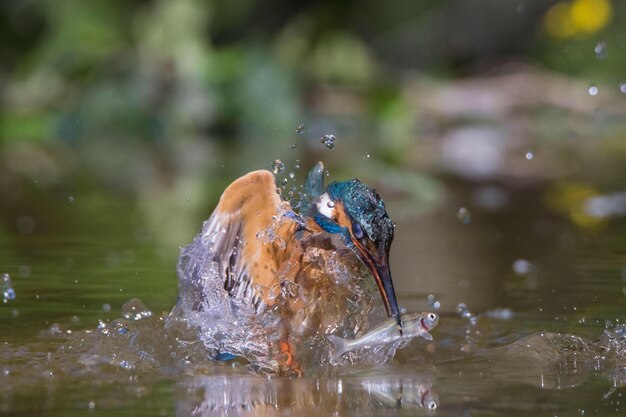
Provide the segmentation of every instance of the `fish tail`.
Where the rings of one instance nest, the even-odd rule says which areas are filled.
[[[328,339],[332,345],[333,354],[333,358],[336,358],[340,356],[344,353],[349,350],[348,347],[348,340],[344,338],[340,337],[336,335],[328,334],[330,335],[326,335]]]

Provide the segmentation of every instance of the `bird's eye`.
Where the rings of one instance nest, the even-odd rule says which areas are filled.
[[[352,225],[352,231],[355,238],[360,239],[364,237],[364,233],[362,228],[358,222],[353,222]]]

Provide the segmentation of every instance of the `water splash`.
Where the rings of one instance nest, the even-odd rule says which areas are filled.
[[[335,135],[331,134],[327,134],[323,136],[322,135],[321,142],[329,149],[334,149],[335,145],[336,138]]]
[[[480,333],[476,328],[478,321],[477,316],[471,311],[467,307],[465,303],[459,303],[456,308],[457,313],[465,322],[465,343],[461,345],[460,350],[466,353],[472,352],[474,349],[474,347],[477,343],[477,338]]]
[[[459,303],[456,308],[456,311],[459,316],[467,321],[467,322],[471,327],[475,327],[477,323],[477,318],[475,314],[468,309],[465,303]]]
[[[9,274],[5,272],[0,279],[0,291],[2,294],[2,300],[4,304],[8,303],[8,301],[16,299],[16,294],[14,288],[13,288],[11,279]]]
[[[277,274],[280,282],[270,287],[248,284],[259,296],[255,303],[248,302],[245,297],[231,296],[224,289],[225,278],[215,258],[221,256],[206,237],[212,233],[207,223],[192,243],[182,249],[178,264],[179,286],[179,301],[167,320],[186,323],[197,332],[197,336],[211,357],[227,353],[247,360],[251,369],[258,373],[283,373],[281,343],[288,337],[289,343],[297,347],[296,358],[305,373],[311,374],[327,371],[331,362],[331,346],[325,335],[330,333],[349,339],[361,336],[387,318],[374,279],[350,249],[346,249],[341,239],[329,238],[320,243],[318,236],[301,237],[300,243],[305,250],[302,256],[302,268],[296,271],[294,281],[285,279],[297,265],[285,262]],[[357,364],[373,366],[387,362],[393,357],[399,344],[393,342],[368,349],[360,349],[342,356],[337,362],[337,366]],[[279,210],[269,228],[258,233],[256,238],[269,247],[284,245],[276,232],[286,220],[293,221],[295,213],[283,213]]]
[[[441,305],[440,301],[436,300],[435,295],[433,294],[429,294],[427,297],[427,301],[430,308],[437,310],[441,309]]]
[[[275,159],[271,165],[272,170],[274,174],[278,174],[283,172],[285,168],[285,166],[283,162],[279,159]]]
[[[150,310],[139,298],[133,298],[128,301],[122,306],[122,314],[124,318],[131,320],[141,320],[152,316],[152,312]]]

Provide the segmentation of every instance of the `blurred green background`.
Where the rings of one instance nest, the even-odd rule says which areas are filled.
[[[431,213],[445,213],[454,219],[460,206],[491,212],[517,203],[502,190],[533,190],[554,214],[580,228],[597,230],[622,211],[617,203],[589,211],[589,199],[623,191],[626,154],[626,2],[604,0],[467,0],[319,1],[79,0],[1,1],[0,7],[0,236],[4,243],[3,265],[10,274],[33,266],[33,238],[55,236],[54,246],[40,242],[39,250],[53,250],[65,238],[76,248],[83,239],[115,245],[127,238],[129,250],[102,250],[104,265],[116,267],[139,256],[169,267],[166,288],[174,286],[173,267],[180,246],[190,241],[230,180],[252,169],[267,168],[278,158],[286,167],[277,177],[288,194],[317,160],[324,160],[332,178],[358,177],[378,187],[399,224],[413,224]],[[337,136],[332,151],[319,141],[327,133]],[[470,186],[485,185],[473,197],[462,194]],[[413,255],[396,249],[404,263]],[[141,243],[149,242],[150,254],[141,253]],[[398,239],[414,245],[400,230]]]

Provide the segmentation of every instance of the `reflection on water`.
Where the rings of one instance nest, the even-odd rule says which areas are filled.
[[[196,377],[182,383],[182,393],[177,408],[177,416],[269,416],[286,415],[286,411],[290,410],[289,415],[330,415],[351,410],[373,415],[389,410],[405,410],[414,411],[420,410],[435,411],[439,405],[438,395],[431,390],[432,378],[429,374],[419,375],[391,376],[386,373],[371,372],[370,374],[355,375],[340,379],[311,379],[261,378],[252,376],[232,375],[204,376]]]

